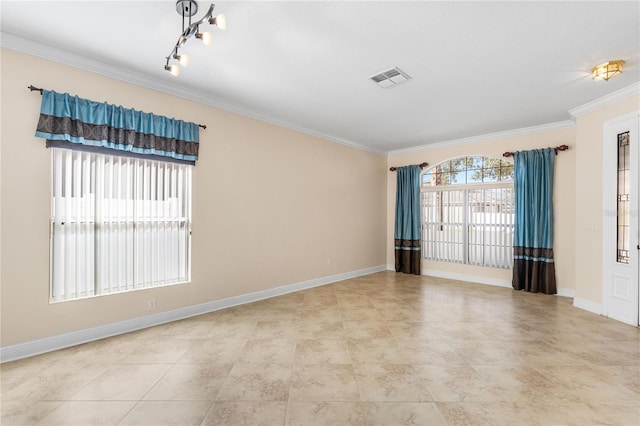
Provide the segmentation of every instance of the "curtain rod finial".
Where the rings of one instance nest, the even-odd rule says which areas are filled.
[[[42,88],[38,88],[32,85],[29,85],[27,88],[31,91],[39,91],[41,95],[43,94],[43,90]]]

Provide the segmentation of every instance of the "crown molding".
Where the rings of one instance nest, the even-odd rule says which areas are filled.
[[[85,57],[68,51],[17,36],[10,33],[0,32],[0,46],[12,50],[27,54],[131,84],[226,111],[280,127],[285,128],[352,148],[384,156],[388,152],[364,146],[354,142],[310,129],[238,106],[233,104],[216,100],[197,91],[177,87],[162,80],[146,75],[115,66],[111,64]]]
[[[447,147],[471,144],[493,140],[534,134],[575,127],[574,121],[570,120],[564,121],[504,131],[464,138],[434,143],[405,149],[389,151],[388,156],[424,151],[440,148]]]
[[[404,149],[387,151],[368,147],[348,140],[307,128],[229,103],[216,100],[197,91],[177,87],[162,80],[96,60],[38,42],[20,37],[10,33],[0,32],[0,46],[16,51],[38,57],[124,82],[240,115],[256,120],[336,143],[344,146],[379,155],[386,156],[417,152],[450,146],[470,144],[491,140],[520,136],[567,128],[574,127],[576,118],[627,98],[640,94],[640,81],[569,111],[572,120],[493,133],[423,145]]]
[[[635,83],[604,96],[570,110],[569,113],[574,120],[580,117],[617,102],[633,96],[640,95],[640,82]]]

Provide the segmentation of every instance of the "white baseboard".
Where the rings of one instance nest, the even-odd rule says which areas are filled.
[[[16,360],[101,339],[203,314],[231,307],[333,283],[387,270],[386,264],[374,267],[368,268],[305,281],[270,289],[206,303],[154,314],[132,319],[30,341],[0,348],[0,363]]]
[[[505,280],[482,277],[471,275],[441,271],[430,269],[422,269],[421,272],[422,275],[451,279],[462,281],[482,284],[508,288],[512,288],[512,282],[509,280]],[[556,296],[559,296],[573,298],[575,293],[573,289],[558,288]]]
[[[504,280],[477,276],[459,273],[449,272],[431,269],[421,269],[421,275],[431,276],[433,277],[450,279],[474,283],[490,285],[509,288],[512,288],[512,284],[510,280]]]
[[[575,297],[573,301],[573,306],[593,313],[598,315],[602,315],[603,311],[602,305],[581,298]]]
[[[423,268],[421,271],[421,275],[455,280],[496,286],[510,288],[512,287],[511,281],[479,277],[478,276],[445,271]],[[387,270],[391,271],[395,271],[395,265],[387,265]]]
[[[571,289],[561,288],[557,288],[557,296],[559,296],[571,298],[575,298],[575,290]]]

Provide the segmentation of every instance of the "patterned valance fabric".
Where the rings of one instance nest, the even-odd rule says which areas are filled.
[[[420,191],[420,167],[416,165],[397,168],[396,212],[394,237],[395,241],[395,271],[420,275],[421,251]]]
[[[542,149],[518,152],[514,153],[514,179],[515,195],[514,252],[513,289],[531,292],[540,292],[548,294],[557,294],[553,248],[553,229],[554,225],[553,192],[554,163],[556,154],[554,148]]]
[[[159,157],[166,160],[172,159],[193,164],[198,159],[199,141],[199,128],[197,124],[113,105],[89,100],[48,90],[43,90],[40,115],[35,136],[54,141],[66,141],[70,147],[77,146],[85,146]]]

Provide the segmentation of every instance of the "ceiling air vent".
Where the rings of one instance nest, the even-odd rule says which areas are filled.
[[[370,77],[370,79],[380,86],[384,88],[393,86],[409,80],[412,78],[397,67],[393,68]]]

